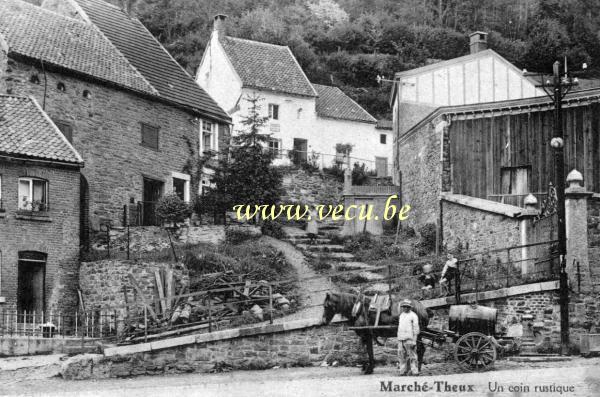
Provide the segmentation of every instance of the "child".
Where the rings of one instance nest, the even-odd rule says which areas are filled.
[[[309,218],[306,224],[306,231],[309,239],[309,244],[311,245],[315,244],[318,236],[318,229],[319,229],[317,221],[318,215],[317,210],[313,208],[309,214]]]

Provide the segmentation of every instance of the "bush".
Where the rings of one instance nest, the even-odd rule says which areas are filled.
[[[268,220],[263,223],[261,227],[261,231],[263,235],[270,236],[277,239],[281,239],[285,237],[285,234],[282,227],[281,223],[276,221]]]
[[[232,227],[228,227],[225,231],[225,239],[227,243],[235,245],[240,244],[248,240],[251,240],[257,238],[255,234],[245,230],[242,228]]]
[[[177,196],[176,194],[170,194],[162,197],[158,200],[156,207],[156,215],[165,222],[177,223],[185,221],[192,213],[191,207]]]
[[[436,240],[437,228],[434,223],[427,223],[421,227],[418,231],[420,236],[420,240],[417,245],[418,251],[421,256],[430,254],[435,251],[436,247]]]

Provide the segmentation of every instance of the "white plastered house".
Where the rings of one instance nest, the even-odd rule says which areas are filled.
[[[376,128],[377,120],[338,88],[310,83],[289,47],[225,36],[225,16],[217,14],[213,31],[197,72],[196,81],[232,116],[234,133],[243,130],[241,119],[248,114],[250,104],[245,98],[256,95],[261,98],[261,112],[270,119],[265,127],[270,135],[269,146],[278,153],[275,165],[286,165],[293,161],[311,161],[321,168],[332,166],[335,162],[348,163],[364,163],[366,168],[377,172],[378,176],[389,176],[393,150],[392,131]],[[353,146],[349,158],[337,152],[338,144]]]

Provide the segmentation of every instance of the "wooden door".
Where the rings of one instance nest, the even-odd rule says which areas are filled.
[[[294,164],[301,164],[307,162],[307,157],[308,145],[306,139],[294,138],[293,142],[294,160]]]
[[[45,303],[45,259],[35,260],[37,259],[20,259],[18,263],[18,268],[17,309],[20,315],[25,312],[29,315],[35,313],[40,314],[44,311]]]
[[[163,182],[156,180],[148,178],[144,178],[143,183],[143,226],[154,226],[159,224],[158,220],[156,217],[155,208],[156,210],[156,204],[162,193]]]
[[[388,161],[386,157],[376,157],[376,167],[377,177],[387,177],[388,175],[387,171],[388,167]]]

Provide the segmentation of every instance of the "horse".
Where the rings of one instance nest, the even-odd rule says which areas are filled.
[[[324,308],[322,320],[322,324],[326,325],[330,323],[335,314],[339,314],[343,317],[349,320],[350,326],[366,326],[374,324],[376,313],[369,311],[369,307],[371,300],[369,297],[362,295],[355,295],[347,293],[328,292],[323,303]],[[355,331],[360,338],[363,345],[365,345],[368,355],[368,362],[363,365],[363,369],[364,374],[372,374],[374,366],[373,340],[379,345],[382,345],[377,338],[382,337],[387,338],[392,337],[396,337],[396,329],[363,329]],[[393,298],[390,309],[380,312],[379,325],[398,325],[399,313],[395,313],[398,303],[403,300]],[[419,320],[420,329],[423,330],[428,326],[429,320],[429,315],[427,309],[418,301],[410,299],[412,306],[412,310],[416,313]],[[423,362],[423,358],[425,351],[425,347],[420,334],[417,339],[417,347],[418,367],[420,371]]]

